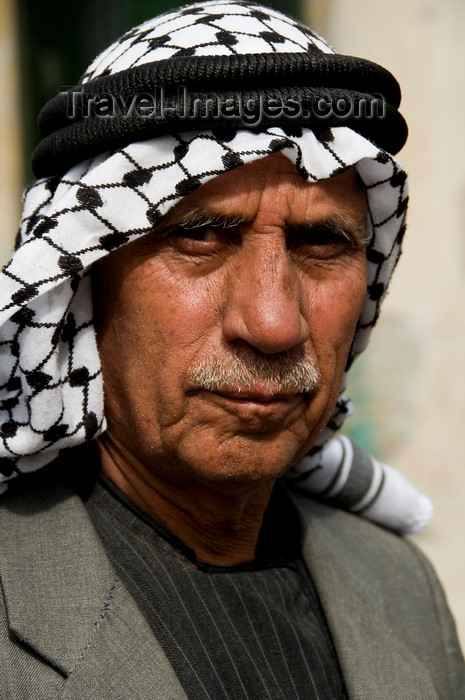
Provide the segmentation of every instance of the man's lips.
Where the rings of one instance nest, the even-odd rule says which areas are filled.
[[[272,392],[263,389],[257,390],[236,391],[227,389],[228,390],[208,391],[205,393],[210,396],[212,401],[225,409],[239,418],[249,419],[254,418],[282,418],[291,411],[295,409],[303,399],[304,394],[293,392],[291,393],[282,391]]]

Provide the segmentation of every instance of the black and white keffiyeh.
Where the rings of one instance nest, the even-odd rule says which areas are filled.
[[[91,440],[105,429],[102,376],[92,320],[90,268],[100,257],[150,231],[179,199],[208,180],[235,167],[279,151],[293,161],[301,175],[311,182],[327,178],[354,165],[366,188],[372,234],[367,248],[368,284],[365,304],[359,321],[348,365],[365,347],[401,248],[407,199],[406,175],[399,163],[386,150],[342,122],[311,129],[301,124],[280,124],[278,119],[256,128],[216,129],[212,127],[152,134],[136,127],[137,140],[120,130],[107,142],[113,146],[102,153],[92,128],[82,122],[54,130],[61,117],[46,113],[45,139],[35,156],[36,173],[48,175],[36,181],[26,193],[17,250],[1,274],[0,305],[0,489],[5,489],[7,481],[20,474],[37,470],[55,459],[60,450]],[[140,81],[154,65],[183,64],[195,57],[213,57],[215,66],[243,60],[243,56],[264,56],[271,61],[297,54],[317,60],[337,54],[320,38],[295,21],[275,11],[247,2],[214,1],[190,6],[155,18],[132,30],[95,59],[83,77],[82,86],[117,79],[135,76]],[[330,498],[339,497],[343,505],[401,532],[417,531],[429,518],[429,502],[398,474],[369,458],[357,459],[357,474],[351,468],[356,447],[346,437],[331,439],[351,409],[348,401],[341,393],[329,423],[312,452],[288,473],[299,488]],[[111,117],[94,121],[95,129],[111,132]]]

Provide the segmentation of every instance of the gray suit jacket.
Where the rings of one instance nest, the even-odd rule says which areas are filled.
[[[3,594],[0,598],[0,699],[11,700],[179,700],[187,698],[164,653],[130,595],[116,576],[79,498],[63,487],[49,487],[18,495],[7,495],[0,510],[0,575]],[[440,587],[428,563],[410,543],[361,519],[303,498],[295,497],[304,528],[303,553],[330,625],[350,699],[368,700],[457,700],[465,698],[465,671],[454,628]]]

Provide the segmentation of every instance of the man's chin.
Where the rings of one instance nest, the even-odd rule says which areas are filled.
[[[308,449],[302,442],[286,441],[282,444],[276,439],[250,439],[250,436],[235,436],[234,445],[215,445],[216,449],[210,450],[205,445],[192,452],[187,451],[180,455],[182,464],[181,471],[191,479],[205,484],[212,488],[240,489],[257,486],[261,483],[273,482],[284,475]]]

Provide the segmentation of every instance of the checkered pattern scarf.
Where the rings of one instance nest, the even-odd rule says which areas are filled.
[[[278,151],[294,162],[301,176],[311,182],[327,178],[354,165],[367,190],[371,235],[367,250],[368,268],[367,293],[347,367],[366,346],[401,247],[407,199],[405,172],[393,156],[354,130],[342,125],[318,130],[301,127],[287,128],[275,123],[258,130],[241,129],[222,135],[209,129],[168,134],[128,143],[72,164],[66,172],[38,179],[26,192],[17,250],[1,273],[0,302],[0,488],[17,475],[39,469],[54,460],[62,450],[92,439],[105,430],[102,377],[92,318],[90,268],[101,257],[150,231],[179,199],[203,183],[235,167]],[[277,12],[246,2],[214,2],[193,5],[161,16],[130,31],[96,58],[82,78],[82,84],[149,64],[189,56],[239,56],[251,54],[334,54],[322,39],[297,22]],[[350,403],[341,393],[331,418],[312,453],[289,472],[289,479],[301,488],[332,498],[339,496],[344,506],[380,519],[377,509],[385,496],[390,471],[369,458],[355,460],[360,464],[357,479],[351,469],[357,449],[345,437],[330,441],[350,411]],[[386,524],[402,532],[417,529],[424,519],[425,503],[409,484],[400,484],[395,473],[395,494],[410,494],[402,513]],[[399,498],[387,499],[388,510],[396,510]]]

